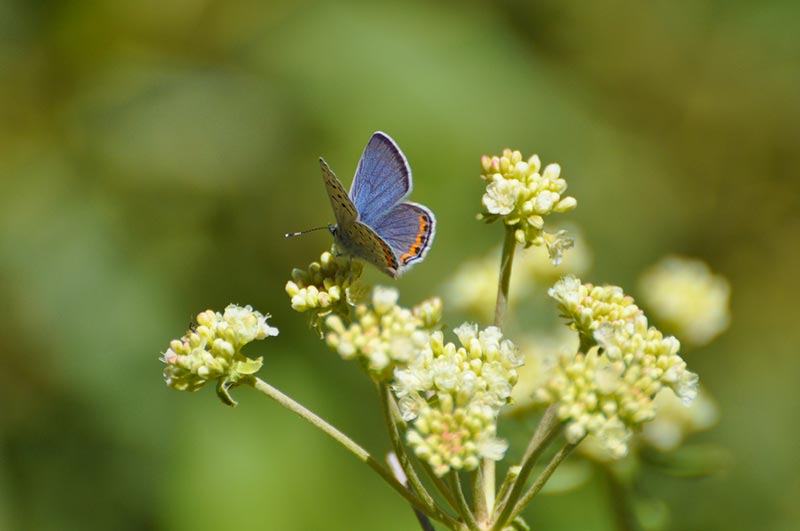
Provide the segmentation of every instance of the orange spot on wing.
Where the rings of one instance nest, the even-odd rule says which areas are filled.
[[[401,261],[404,265],[412,259],[418,256],[423,245],[427,242],[428,234],[427,230],[429,225],[429,221],[424,215],[420,215],[418,218],[420,222],[420,227],[419,232],[414,243],[409,250],[409,251],[401,256]]]

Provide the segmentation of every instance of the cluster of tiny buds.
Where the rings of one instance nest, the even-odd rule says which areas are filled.
[[[602,324],[621,325],[630,321],[643,314],[642,310],[635,304],[633,298],[624,294],[622,288],[610,285],[596,286],[589,283],[583,283],[576,277],[571,274],[557,281],[548,291],[548,295],[559,303],[559,309],[562,316],[570,320],[570,326],[586,337],[590,337]]]
[[[496,424],[500,408],[508,402],[517,377],[517,369],[523,362],[511,340],[506,340],[496,326],[479,331],[477,325],[465,323],[454,330],[461,346],[444,342],[443,332],[434,332],[418,354],[406,367],[395,369],[393,390],[398,398],[402,416],[409,424],[405,437],[416,455],[429,464],[436,475],[441,476],[452,470],[474,470],[482,458],[498,460],[502,458],[507,447],[506,441],[496,438]]]
[[[560,261],[561,252],[571,246],[571,240],[563,234],[547,235],[544,231],[544,216],[554,212],[563,213],[573,210],[578,205],[574,197],[564,195],[567,188],[567,182],[560,177],[561,169],[558,164],[548,164],[540,174],[541,162],[536,154],[524,161],[521,152],[506,149],[501,156],[484,156],[481,161],[484,172],[481,176],[488,184],[482,198],[483,211],[478,217],[487,222],[493,222],[501,218],[505,225],[513,229],[516,241],[527,247],[534,245],[547,247],[554,262]]]
[[[331,252],[325,251],[318,262],[312,262],[306,270],[295,268],[292,272],[292,280],[288,281],[285,287],[285,291],[291,298],[291,305],[294,310],[300,312],[310,312],[313,316],[323,316],[333,312],[345,315],[349,312],[349,308],[366,297],[369,288],[359,281],[363,270],[363,264],[348,257],[342,256],[336,256]]]
[[[243,307],[231,304],[221,313],[208,310],[197,315],[196,322],[182,338],[171,341],[170,346],[160,359],[165,363],[164,376],[167,385],[177,390],[195,391],[209,381],[225,380],[234,383],[244,376],[251,375],[258,371],[262,364],[262,358],[254,359],[248,358],[241,353],[241,349],[250,342],[278,335],[278,329],[268,325],[267,320],[269,316],[253,310],[251,306]]]
[[[410,309],[398,305],[399,291],[394,288],[376,286],[373,290],[370,304],[358,304],[353,311],[352,320],[346,325],[342,316],[335,314],[329,315],[324,322],[326,330],[325,338],[328,345],[339,353],[342,358],[347,360],[358,359],[376,380],[387,381],[391,379],[395,367],[403,366],[411,360],[427,341],[432,331],[440,327],[442,312],[442,303],[440,298],[431,298]]]

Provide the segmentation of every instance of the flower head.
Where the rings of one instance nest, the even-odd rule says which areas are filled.
[[[310,312],[313,324],[318,325],[320,317],[333,313],[347,315],[351,307],[364,298],[369,288],[360,282],[363,264],[347,257],[338,257],[329,252],[323,252],[318,262],[312,262],[306,270],[296,269],[292,270],[292,280],[288,281],[284,289],[291,298],[292,308],[299,312]]]
[[[482,199],[484,210],[479,217],[486,222],[493,222],[502,218],[505,224],[515,230],[515,239],[526,247],[533,245],[547,247],[555,264],[560,260],[560,252],[569,247],[569,239],[564,236],[547,235],[543,228],[545,216],[554,212],[564,213],[573,210],[576,206],[576,200],[572,197],[564,195],[567,188],[567,182],[560,177],[561,167],[557,164],[550,164],[541,171],[541,162],[536,154],[524,161],[520,152],[506,149],[501,156],[484,156],[481,161],[484,172],[481,176],[488,184]]]
[[[270,315],[264,315],[248,306],[243,307],[231,304],[225,309],[224,313],[214,312],[210,310],[198,314],[196,324],[182,338],[171,341],[170,346],[160,359],[165,363],[164,376],[167,385],[177,390],[196,391],[209,381],[224,381],[226,385],[234,384],[244,377],[259,371],[263,358],[251,359],[241,353],[241,349],[250,342],[278,335],[278,329],[268,325],[267,320]]]
[[[629,322],[644,313],[636,306],[632,297],[626,296],[620,287],[608,285],[604,286],[595,286],[589,283],[583,284],[577,277],[570,275],[559,280],[547,293],[558,302],[561,314],[570,320],[570,326],[585,336],[591,337],[594,331],[604,324],[619,325]]]
[[[667,257],[646,271],[639,280],[643,303],[659,323],[679,336],[684,342],[698,346],[706,344],[726,329],[730,320],[729,304],[730,286],[726,279],[713,273],[705,263],[699,260],[676,257]]]
[[[664,388],[669,388],[684,402],[689,403],[696,395],[697,375],[687,370],[685,363],[677,353],[680,346],[676,338],[663,336],[656,328],[648,327],[647,318],[640,314],[631,322],[616,324],[605,323],[594,334],[598,344],[586,353],[564,354],[549,380],[537,393],[540,399],[558,404],[558,417],[567,423],[564,433],[570,442],[577,442],[588,434],[593,435],[613,458],[625,456],[628,450],[628,439],[642,424],[653,419],[656,414],[655,396]]]
[[[523,364],[513,343],[505,338],[496,326],[479,331],[477,325],[465,323],[454,330],[461,346],[444,342],[443,332],[434,332],[417,356],[404,368],[396,368],[393,389],[398,398],[403,419],[411,422],[407,432],[407,440],[418,456],[429,463],[437,475],[443,475],[452,469],[474,470],[481,458],[501,459],[507,444],[496,438],[496,420],[500,408],[508,402],[517,377],[516,368]]]
[[[354,309],[352,322],[346,325],[342,316],[334,314],[327,317],[324,322],[326,330],[325,337],[327,344],[338,352],[343,359],[359,359],[373,376],[381,381],[390,379],[395,366],[403,366],[413,359],[428,339],[431,331],[439,327],[442,311],[441,299],[435,298],[427,300],[411,309],[403,308],[397,304],[399,295],[395,288],[376,286],[372,292],[371,305],[359,304]]]

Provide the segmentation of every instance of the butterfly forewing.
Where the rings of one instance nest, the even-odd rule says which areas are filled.
[[[400,149],[389,136],[381,132],[375,132],[366,146],[358,165],[350,192],[350,196],[357,210],[360,214],[359,220],[372,227],[389,212],[391,208],[411,192],[412,184],[411,170],[405,157]]]
[[[333,209],[337,224],[341,229],[350,225],[357,219],[358,213],[354,204],[349,197],[341,183],[327,164],[324,159],[320,158],[320,165],[322,172],[323,178],[331,204]]]

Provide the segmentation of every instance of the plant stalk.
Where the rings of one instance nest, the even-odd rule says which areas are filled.
[[[453,529],[458,529],[460,525],[457,521],[439,511],[433,511],[419,498],[394,477],[391,471],[354,441],[320,417],[274,387],[257,377],[251,377],[241,381],[241,383],[250,385],[255,389],[278,403],[285,408],[294,413],[325,433],[352,453],[356,458],[369,466],[395,490],[415,508],[431,518],[441,522]]]
[[[539,458],[559,432],[560,425],[555,406],[550,406],[546,411],[533,435],[523,456],[517,478],[513,481],[504,498],[499,501],[497,509],[498,513],[494,519],[492,529],[501,529],[504,524],[512,519],[510,517],[524,488],[533,467]]]
[[[458,472],[454,470],[449,471],[450,486],[456,497],[458,503],[460,515],[465,522],[470,531],[482,531],[476,520],[468,504],[464,494]]]
[[[508,306],[511,273],[516,246],[515,231],[512,227],[505,226],[505,233],[502,250],[494,319],[494,325],[502,330],[504,329]],[[480,469],[476,474],[473,487],[475,512],[479,521],[488,522],[492,517],[494,510],[496,487],[496,463],[493,459],[484,458],[481,463]]]
[[[531,486],[519,500],[515,505],[510,516],[511,521],[521,514],[533,498],[541,489],[553,474],[555,470],[574,449],[579,443],[574,444],[566,443],[551,459],[539,475]]]
[[[403,445],[396,421],[396,417],[393,410],[394,402],[394,398],[389,387],[384,383],[379,383],[379,391],[384,421],[388,431],[393,449],[401,468],[405,475],[409,483],[410,490],[420,498],[424,504],[428,506],[430,510],[444,515],[444,511],[440,508],[422,483],[414,468],[412,467],[407,454]]]

